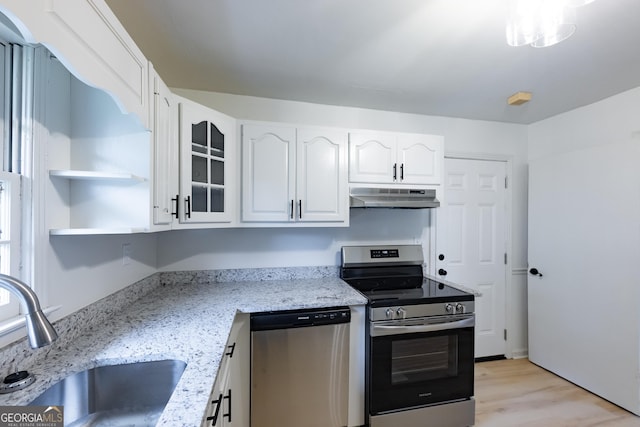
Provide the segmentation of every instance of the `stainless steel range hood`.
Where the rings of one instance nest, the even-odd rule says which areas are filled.
[[[350,206],[354,208],[408,208],[412,209],[431,208],[436,208],[440,206],[440,202],[436,198],[436,189],[415,189],[381,188],[355,187],[350,189]]]

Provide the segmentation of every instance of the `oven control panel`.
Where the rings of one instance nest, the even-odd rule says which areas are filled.
[[[395,306],[370,308],[370,320],[375,321],[405,319],[421,317],[438,316],[465,314],[470,314],[474,313],[474,301],[464,301],[460,302],[453,302],[437,303],[421,304],[402,306]]]
[[[399,250],[397,249],[371,249],[370,253],[372,259],[387,258],[399,258]]]

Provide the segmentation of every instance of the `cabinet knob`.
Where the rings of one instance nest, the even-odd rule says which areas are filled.
[[[441,268],[441,269],[438,270],[438,274],[442,276],[446,276],[447,275],[447,271]]]

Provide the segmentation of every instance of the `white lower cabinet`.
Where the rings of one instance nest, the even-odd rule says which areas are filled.
[[[347,132],[342,130],[291,126],[266,123],[242,124],[242,220],[245,225],[266,223],[270,226],[311,224],[315,226],[348,226],[349,213],[347,163]]]
[[[249,370],[250,362],[250,315],[243,313],[237,313],[229,337],[201,427],[250,427],[250,385]]]

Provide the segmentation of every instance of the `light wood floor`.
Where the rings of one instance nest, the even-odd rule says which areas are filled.
[[[640,418],[561,378],[531,363],[525,359],[478,362],[475,367],[476,427],[586,427],[590,426],[617,427],[640,427]]]

